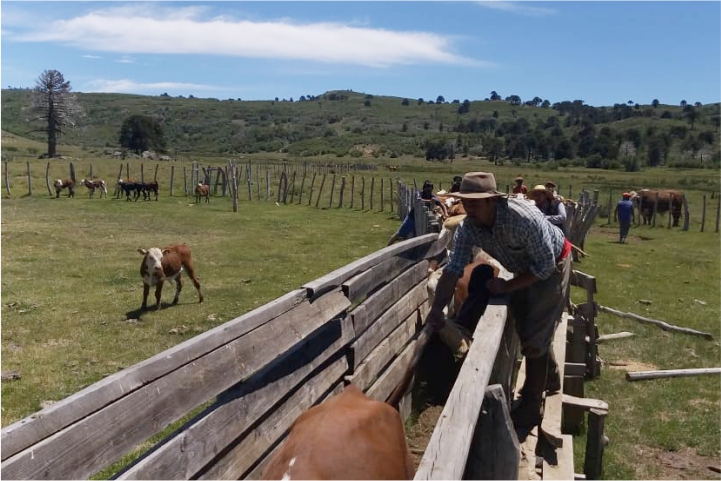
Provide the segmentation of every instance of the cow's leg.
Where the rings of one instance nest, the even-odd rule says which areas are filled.
[[[156,300],[156,310],[160,310],[161,308],[161,296],[163,284],[163,281],[159,281],[157,285],[156,286],[155,294]]]
[[[179,273],[176,278],[175,280],[176,284],[176,291],[175,296],[173,301],[173,305],[175,305],[178,303],[180,294],[182,289],[182,273]]]
[[[204,299],[201,289],[201,284],[200,286],[199,278],[196,273],[193,264],[192,259],[188,262],[183,264],[185,269],[194,285],[198,293],[199,297],[199,303],[202,303]]]
[[[143,298],[141,307],[142,311],[147,309],[147,300],[149,293],[150,286],[149,285],[144,283],[143,286]]]

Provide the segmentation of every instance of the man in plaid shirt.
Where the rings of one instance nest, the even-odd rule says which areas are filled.
[[[458,321],[473,331],[486,306],[489,296],[508,295],[510,313],[521,341],[522,352],[526,359],[526,380],[521,392],[520,402],[512,409],[511,416],[520,439],[524,439],[533,426],[540,425],[543,391],[555,392],[560,389],[560,380],[552,349],[552,341],[555,329],[567,300],[569,279],[571,268],[570,244],[561,231],[548,222],[535,205],[524,200],[509,198],[497,191],[493,173],[469,172],[463,178],[459,192],[452,194],[462,199],[467,217],[454,236],[455,249],[439,280],[433,305],[425,321],[439,330],[443,324],[443,308],[450,300],[466,265],[473,260],[473,247],[480,247],[516,276],[510,280],[490,277],[489,270],[479,266],[473,271],[470,284],[475,284],[461,309]]]

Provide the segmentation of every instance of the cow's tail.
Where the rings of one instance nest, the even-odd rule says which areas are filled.
[[[432,335],[433,329],[429,323],[426,323],[417,340],[412,358],[401,380],[386,402],[397,410],[401,400],[406,393],[410,384],[418,364],[421,358],[428,341]]]

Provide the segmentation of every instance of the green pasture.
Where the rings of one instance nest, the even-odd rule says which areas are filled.
[[[601,334],[630,330],[637,336],[600,345],[599,354],[605,362],[600,379],[586,382],[586,396],[606,400],[610,407],[605,430],[611,441],[604,456],[605,477],[613,480],[666,477],[657,458],[642,455],[650,450],[684,453],[691,451],[716,466],[721,455],[721,385],[717,376],[626,382],[623,364],[658,369],[718,367],[721,356],[720,298],[719,293],[721,246],[715,227],[717,199],[709,196],[720,189],[718,171],[661,169],[630,173],[584,169],[542,170],[530,164],[496,166],[483,159],[461,159],[452,164],[392,158],[399,170],[391,172],[381,163],[376,171],[351,172],[357,186],[353,210],[350,206],[350,187],[347,183],[343,208],[338,208],[340,177],[338,173],[334,201],[330,208],[330,174],[316,209],[317,179],[310,207],[306,191],[302,205],[298,205],[301,162],[285,161],[287,172],[298,171],[294,203],[275,205],[279,172],[269,162],[282,163],[283,156],[249,156],[238,161],[273,172],[271,201],[266,201],[263,179],[260,200],[247,200],[247,185],[241,182],[238,212],[233,213],[229,197],[212,196],[210,205],[197,205],[182,192],[182,168],[190,169],[190,162],[144,162],[145,178],[152,178],[157,164],[161,200],[132,202],[111,198],[121,162],[68,150],[69,159],[51,161],[50,178],[66,177],[72,160],[78,179],[87,176],[92,163],[94,176],[109,182],[110,199],[89,199],[86,188],[79,188],[75,199],[49,197],[45,184],[46,161],[16,155],[7,164],[10,196],[2,185],[2,370],[20,370],[22,379],[2,383],[2,427],[10,424],[107,376],[249,311],[336,268],[383,247],[400,222],[390,210],[388,181],[398,179],[407,183],[429,179],[447,188],[453,176],[472,169],[495,172],[502,190],[519,173],[529,186],[554,179],[564,193],[598,189],[601,202],[617,201],[622,191],[647,187],[679,188],[686,193],[691,213],[690,231],[666,228],[666,216],[660,216],[656,227],[632,227],[629,244],[617,244],[617,225],[598,217],[584,248],[591,255],[575,267],[598,278],[599,304],[711,333],[714,341],[659,329],[603,313],[597,319]],[[192,284],[186,280],[179,305],[139,314],[142,290],[138,249],[184,241],[191,246],[206,299],[201,305]],[[360,211],[360,178],[376,179],[375,208]],[[576,441],[576,472],[582,472],[584,432]],[[226,166],[228,158],[198,158],[202,166]],[[707,195],[706,230],[700,233],[702,196]],[[169,197],[170,165],[175,165],[176,195]],[[141,160],[131,160],[131,176],[139,178]],[[30,162],[33,195],[28,196],[26,162]],[[382,212],[378,190],[381,177],[386,190]],[[698,478],[719,478],[707,469],[692,475]],[[174,285],[165,288],[163,302],[172,300]],[[331,157],[312,160],[334,163]]]

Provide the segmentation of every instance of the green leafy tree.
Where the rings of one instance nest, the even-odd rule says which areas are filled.
[[[652,106],[655,108],[657,108],[660,104],[659,100],[658,99],[654,99],[652,102]]]
[[[402,105],[404,106],[408,106],[409,104],[409,100],[406,98],[405,97],[402,101]]]
[[[47,132],[47,156],[51,158],[56,157],[56,148],[58,140],[66,128],[75,126],[76,122],[83,114],[75,96],[71,91],[70,82],[65,80],[62,74],[56,70],[45,70],[38,78],[31,97],[31,110],[35,114],[34,121],[42,121],[44,125],[43,129],[32,130]]]
[[[700,117],[700,113],[695,107],[690,105],[686,105],[683,110],[684,116],[687,119],[691,126],[691,129],[693,132],[695,123]]]
[[[127,149],[132,150],[139,154],[144,151],[152,149],[160,151],[165,151],[165,141],[162,127],[156,119],[145,115],[135,114],[125,119],[121,127],[120,136],[120,142],[121,146]]]
[[[490,100],[494,101],[499,100],[501,100],[501,97],[495,90],[491,92],[490,96]]]
[[[445,103],[445,100],[443,96],[441,95],[440,94],[437,98],[436,102],[437,104],[441,104]]]

